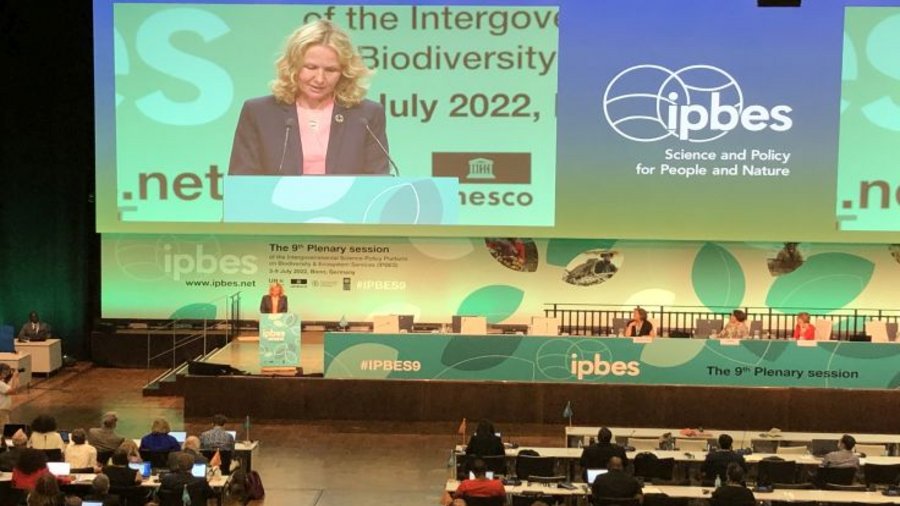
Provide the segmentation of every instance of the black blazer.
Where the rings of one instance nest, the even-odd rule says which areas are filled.
[[[649,336],[653,329],[653,325],[646,319],[641,326],[638,334],[634,334],[635,328],[632,328],[629,330],[630,334],[626,334],[627,337],[640,336]],[[629,324],[632,322],[630,320]]]
[[[273,311],[272,304],[271,296],[267,294],[262,297],[260,308],[260,313],[286,313],[288,310],[288,303],[287,296],[283,295],[279,298],[277,310]]]
[[[295,104],[284,104],[276,100],[273,95],[248,100],[244,103],[235,133],[229,167],[229,175],[302,175],[302,147],[298,125],[299,120]],[[326,158],[326,173],[339,175],[370,174],[387,174],[389,170],[387,157],[367,130],[366,125],[387,149],[388,145],[385,129],[386,121],[384,108],[378,103],[367,99],[354,106],[348,108],[335,101]]]
[[[505,449],[501,439],[494,434],[482,436],[478,434],[473,434],[470,439],[466,449],[466,454],[480,457],[491,456],[505,455]]]

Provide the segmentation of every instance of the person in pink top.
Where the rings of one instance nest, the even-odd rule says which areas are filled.
[[[288,37],[283,53],[276,61],[277,76],[271,85],[272,95],[247,100],[243,106],[235,133],[229,167],[229,175],[336,175],[388,174],[389,166],[385,111],[381,104],[365,98],[370,71],[365,65],[347,33],[328,20],[319,20],[300,27]]]
[[[810,315],[806,312],[802,312],[797,314],[797,323],[796,323],[793,335],[794,339],[811,340],[815,340],[815,326],[810,323]]]

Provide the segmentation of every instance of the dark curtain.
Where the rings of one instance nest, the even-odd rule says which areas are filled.
[[[64,2],[34,2],[26,0],[0,1],[0,35],[3,39],[2,96],[3,131],[0,184],[0,322],[14,325],[17,332],[30,310],[36,310],[63,340],[65,353],[85,357],[89,328],[95,315],[99,315],[99,236],[95,234],[93,202],[94,146],[92,67],[92,9],[90,0],[75,0]]]

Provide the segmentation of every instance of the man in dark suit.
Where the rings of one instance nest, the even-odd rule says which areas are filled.
[[[34,311],[29,313],[29,320],[22,327],[18,335],[18,339],[21,341],[45,341],[50,335],[50,327],[47,323],[40,321],[38,314]]]
[[[612,457],[617,457],[623,462],[623,466],[628,466],[628,459],[624,448],[616,444],[612,443],[612,433],[608,428],[602,427],[598,433],[598,439],[596,443],[584,448],[580,460],[580,464],[585,478],[587,469],[604,469]]]
[[[186,488],[191,497],[192,501],[198,498],[202,500],[197,504],[205,504],[207,498],[212,496],[213,492],[205,477],[194,477],[191,473],[194,463],[194,456],[183,452],[178,452],[175,458],[176,467],[172,469],[173,472],[166,474],[161,477],[159,490],[161,494],[166,494],[180,497]]]
[[[622,460],[618,457],[612,457],[609,461],[607,465],[608,472],[597,477],[592,486],[592,492],[594,499],[594,504],[600,504],[599,499],[603,498],[626,499],[636,499],[640,500],[642,496],[642,487],[635,478],[625,472]]]
[[[718,476],[723,484],[727,479],[726,472],[727,468],[730,463],[737,463],[745,473],[747,466],[743,456],[737,453],[732,450],[733,438],[727,434],[721,434],[718,439],[718,449],[707,454],[707,456],[701,468],[703,475],[703,481],[708,484],[713,483]]]

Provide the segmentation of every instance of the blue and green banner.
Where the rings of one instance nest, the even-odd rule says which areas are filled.
[[[324,339],[326,378],[551,382],[660,385],[665,384],[718,386],[895,389],[900,388],[900,344],[891,343],[879,344],[859,342],[803,342],[776,340],[721,341],[717,340],[660,338],[641,344],[627,338],[581,338],[496,335],[479,336],[445,335],[327,333]]]
[[[261,314],[259,325],[259,357],[261,367],[294,367],[300,365],[301,322],[299,317],[291,313],[277,313],[273,314]]]

